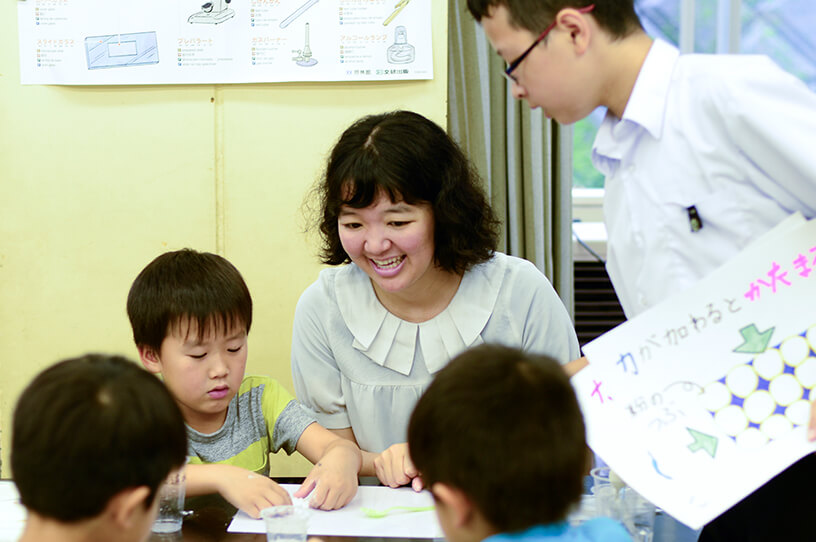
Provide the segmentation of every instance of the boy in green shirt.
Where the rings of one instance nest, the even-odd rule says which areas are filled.
[[[357,477],[361,464],[361,452],[355,445],[320,426],[283,387],[271,378],[245,375],[248,343],[247,338],[252,318],[252,300],[243,278],[233,265],[218,255],[186,249],[163,254],[151,262],[136,278],[128,296],[127,309],[141,361],[148,371],[161,375],[181,410],[187,426],[188,443],[187,496],[218,493],[236,507],[256,518],[264,507],[291,502],[288,493],[269,478],[268,454],[283,449],[290,454],[296,450],[316,464],[294,496],[303,497],[311,493],[310,506],[326,510],[341,508],[356,495]]]

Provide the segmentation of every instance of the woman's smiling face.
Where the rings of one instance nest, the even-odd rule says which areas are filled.
[[[401,200],[393,202],[385,192],[380,192],[369,206],[359,209],[345,205],[341,207],[338,222],[339,235],[342,246],[352,261],[368,275],[376,288],[389,293],[409,293],[411,288],[419,288],[438,271],[434,262],[434,219],[430,204],[409,204]]]

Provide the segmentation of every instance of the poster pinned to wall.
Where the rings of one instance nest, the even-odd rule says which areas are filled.
[[[385,81],[433,78],[431,31],[431,0],[180,0],[173,2],[150,0],[129,3],[106,0],[18,0],[21,84],[56,84],[79,85],[229,83],[304,81]]]
[[[816,314],[812,308],[816,293],[816,220],[808,221],[795,214],[695,286],[632,319],[583,347],[590,364],[572,379],[586,419],[588,441],[593,450],[631,486],[676,519],[697,529],[727,510],[797,460],[816,449],[806,436],[811,400],[816,392]]]

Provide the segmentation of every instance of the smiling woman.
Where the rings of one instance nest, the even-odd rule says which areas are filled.
[[[298,397],[322,425],[358,443],[365,453],[362,474],[377,475],[384,484],[394,486],[410,483],[416,476],[405,446],[407,422],[415,404],[436,373],[457,353],[483,342],[501,343],[549,355],[565,363],[578,356],[577,342],[569,316],[546,277],[530,262],[495,252],[498,225],[471,165],[451,138],[438,125],[415,113],[399,111],[362,118],[345,131],[331,153],[324,177],[317,188],[321,207],[322,261],[336,267],[328,269],[302,294],[295,314],[292,353],[293,378]]]
[[[460,276],[434,266],[433,213],[429,204],[412,205],[402,201],[394,202],[381,190],[375,200],[367,207],[358,210],[345,204],[341,209],[338,220],[340,241],[350,260],[368,275],[378,299],[391,312],[409,321],[423,321],[438,314],[447,305],[456,289]]]

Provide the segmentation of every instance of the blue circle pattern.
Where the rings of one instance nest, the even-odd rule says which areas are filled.
[[[761,390],[769,391],[770,381],[757,375],[758,383],[755,390],[750,393]],[[744,403],[744,399],[735,395],[732,392],[730,404],[743,408]],[[785,415],[787,407],[777,403],[773,414]],[[795,375],[795,367],[789,365],[783,362],[784,367],[782,373]],[[803,385],[803,391],[801,399],[808,401],[811,393],[811,388],[805,388]],[[748,427],[759,429],[760,425],[758,423],[749,421]],[[716,381],[725,385],[726,381],[726,377],[724,376]],[[716,411],[707,410],[711,416],[715,417]],[[745,365],[753,366],[754,360],[748,361]],[[810,355],[815,357],[816,353],[811,347]],[[771,347],[777,349],[781,346],[781,342]],[[798,335],[806,338],[806,332],[802,332]],[[736,442],[736,437],[728,435],[731,440]],[[792,426],[797,427],[802,424],[794,424]]]

